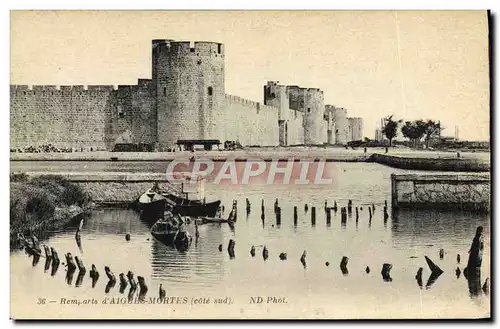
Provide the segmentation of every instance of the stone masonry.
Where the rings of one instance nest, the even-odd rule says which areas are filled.
[[[349,124],[343,109],[341,118],[325,110],[323,93],[320,89],[280,85],[272,80],[264,86],[264,103],[255,102],[225,93],[225,52],[223,44],[212,42],[179,42],[171,39],[152,40],[152,79],[139,79],[137,85],[104,86],[100,85],[78,86],[62,86],[48,85],[42,86],[10,85],[10,128],[11,149],[50,144],[60,148],[71,148],[78,151],[112,150],[117,143],[156,144],[159,151],[174,147],[178,139],[213,139],[239,141],[242,145],[267,146],[345,144],[348,140],[347,133]],[[356,137],[362,136],[362,125],[357,123]],[[332,138],[332,128],[336,132]]]

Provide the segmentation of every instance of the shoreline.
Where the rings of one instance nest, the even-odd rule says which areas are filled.
[[[11,153],[10,162],[108,162],[112,163],[129,162],[160,162],[209,160],[215,162],[232,161],[236,162],[259,161],[270,162],[274,161],[349,162],[366,162],[377,163],[395,168],[414,170],[433,171],[490,172],[491,152],[459,152],[459,158],[457,152],[447,151],[427,151],[393,148],[386,154],[384,149],[376,148],[368,149],[366,153],[361,149],[350,150],[339,148],[279,148],[281,149],[267,150],[207,151],[185,152],[91,152],[69,153]]]

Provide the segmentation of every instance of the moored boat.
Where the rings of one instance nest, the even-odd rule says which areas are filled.
[[[205,197],[205,191],[204,187],[205,181],[205,177],[201,175],[189,174],[185,173],[178,176],[182,176],[180,189],[179,187],[177,191],[160,192],[165,198],[175,204],[171,209],[172,213],[184,216],[197,217],[215,217],[219,210],[221,204],[221,200],[207,201]]]
[[[142,211],[142,215],[149,217],[158,218],[163,217],[167,201],[167,199],[161,194],[152,189],[150,189],[140,196],[138,200],[138,208]]]
[[[215,217],[218,211],[221,204],[220,200],[215,201],[207,203],[194,203],[190,202],[182,204],[175,204],[172,209],[173,214],[179,214],[183,216],[198,217]]]
[[[165,245],[174,247],[180,250],[184,250],[188,248],[192,241],[192,237],[190,233],[186,230],[184,221],[179,215],[175,215],[169,212],[165,212],[165,217],[158,220],[151,228],[151,233],[154,238]]]

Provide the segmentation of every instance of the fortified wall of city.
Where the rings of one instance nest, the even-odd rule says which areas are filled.
[[[348,120],[346,110],[328,105],[325,108],[323,90],[280,85],[278,81],[270,81],[264,87],[263,104],[225,93],[225,53],[223,44],[211,42],[181,42],[163,40],[152,40],[152,79],[139,79],[137,85],[104,86],[100,85],[78,86],[41,86],[11,85],[10,94],[11,149],[50,144],[60,148],[71,148],[78,151],[112,150],[116,144],[128,143],[141,144],[156,144],[158,151],[174,147],[179,139],[217,139],[221,141],[237,141],[246,146],[257,146],[342,144],[362,138],[362,119]]]

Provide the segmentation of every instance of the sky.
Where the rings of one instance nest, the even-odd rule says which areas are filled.
[[[456,125],[459,129],[459,138],[465,140],[489,140],[489,78],[487,13],[483,11],[304,11],[193,11],[187,12],[154,11],[11,11],[11,84],[44,85],[77,85],[99,84],[119,85],[136,84],[138,78],[151,78],[151,39],[174,39],[180,41],[210,41],[223,43],[225,47],[225,93],[263,102],[263,85],[270,80],[278,81],[282,84],[323,89],[326,103],[346,108],[349,116],[364,118],[364,136],[373,139],[381,118],[390,115],[402,120],[429,119],[440,120],[444,129],[441,135],[454,136]]]

